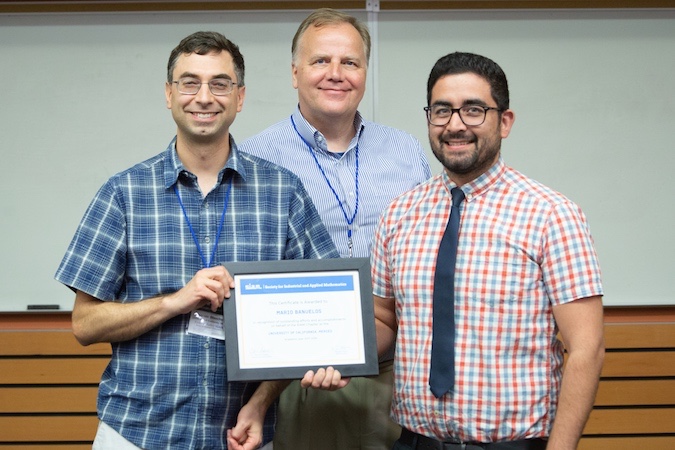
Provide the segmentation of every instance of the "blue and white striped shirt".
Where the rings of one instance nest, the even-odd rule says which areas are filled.
[[[174,189],[176,184],[190,222],[205,255],[211,255],[230,180],[232,187],[214,262],[321,258],[339,256],[308,195],[297,176],[279,166],[239,152],[231,138],[231,155],[218,177],[218,185],[203,199],[196,177],[185,169],[176,154],[174,140],[165,152],[112,177],[99,191],[86,212],[56,274],[57,281],[105,301],[134,302],[179,290],[204,266]],[[226,449],[226,430],[235,425],[238,412],[257,387],[257,383],[227,382],[224,341],[185,333],[190,315],[180,315],[131,341],[112,344],[112,358],[102,377],[98,399],[98,416],[132,443],[145,449]],[[276,410],[270,407],[265,421],[264,444],[272,440]]]
[[[356,165],[356,149],[358,145],[359,182],[358,189],[358,210],[352,226],[353,257],[369,257],[372,239],[379,216],[392,199],[428,179],[431,173],[426,156],[418,140],[411,135],[400,130],[363,120],[358,112],[355,117],[354,126],[357,132],[345,153],[334,153],[329,151],[324,136],[306,121],[297,107],[292,116],[270,127],[242,143],[240,149],[287,168],[299,176],[312,199],[341,256],[349,257],[347,232],[349,228],[345,216],[351,218],[356,207],[357,194],[355,181]],[[328,185],[326,177],[335,190],[339,201]],[[317,165],[317,160],[325,174],[325,179]],[[345,211],[341,211],[340,202]]]

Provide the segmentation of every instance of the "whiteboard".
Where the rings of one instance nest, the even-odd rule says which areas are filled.
[[[438,57],[455,50],[483,53],[501,64],[509,78],[516,121],[512,134],[502,145],[506,163],[564,193],[581,205],[588,217],[600,257],[608,305],[675,305],[675,290],[670,283],[675,239],[667,226],[675,220],[675,209],[669,202],[675,183],[667,170],[675,166],[674,152],[667,137],[675,120],[675,89],[671,74],[675,72],[675,11],[462,11],[351,13],[370,23],[375,45],[369,76],[369,88],[360,109],[366,118],[407,130],[428,147],[423,112],[428,72]],[[231,130],[239,142],[290,114],[298,99],[290,77],[290,43],[295,30],[308,11],[191,13],[51,14],[0,15],[0,52],[2,85],[0,119],[5,173],[0,177],[1,311],[25,311],[29,305],[56,305],[62,310],[71,310],[75,295],[52,278],[80,219],[93,195],[109,176],[165,149],[176,128],[164,103],[167,56],[180,39],[197,30],[218,30],[239,45],[246,60],[247,99]],[[121,79],[134,79],[135,89],[120,89]],[[429,151],[436,172],[441,170]],[[628,213],[633,207],[640,216]]]
[[[510,83],[511,107],[517,116],[510,136],[502,142],[502,154],[506,163],[567,196],[581,206],[588,218],[600,260],[605,291],[604,305],[675,305],[675,265],[671,258],[675,253],[675,232],[670,228],[675,221],[675,174],[675,9],[656,11],[589,11],[431,12],[415,14],[413,22],[405,12],[382,15],[378,24],[380,44],[379,119],[387,124],[408,130],[428,145],[426,122],[421,108],[426,105],[426,82],[431,68],[439,56],[458,50],[482,54],[495,60],[504,70]]]

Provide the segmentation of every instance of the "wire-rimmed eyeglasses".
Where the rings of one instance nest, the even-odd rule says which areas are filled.
[[[227,78],[219,78],[213,79],[208,82],[204,83],[198,79],[190,77],[183,77],[176,81],[171,82],[176,84],[179,93],[189,95],[194,95],[198,93],[203,84],[207,84],[211,93],[217,96],[224,96],[230,94],[233,90],[235,86],[239,85],[232,80]]]
[[[444,104],[435,104],[435,105],[424,107],[427,119],[430,124],[436,126],[444,126],[449,123],[454,113],[458,113],[461,121],[467,126],[479,126],[483,124],[486,118],[487,112],[491,110],[502,111],[498,108],[476,105],[466,105],[459,108],[453,108]]]

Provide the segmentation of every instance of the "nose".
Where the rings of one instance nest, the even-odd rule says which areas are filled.
[[[460,115],[459,110],[454,110],[451,112],[451,116],[448,122],[445,126],[445,129],[452,132],[462,130],[466,130],[467,127],[462,120]]]
[[[330,64],[328,68],[328,79],[336,81],[340,81],[344,78],[343,73],[343,69],[342,65],[340,61],[335,61]]]
[[[210,90],[208,83],[203,83],[200,87],[196,94],[194,94],[195,100],[200,103],[210,103],[213,99],[213,95]]]

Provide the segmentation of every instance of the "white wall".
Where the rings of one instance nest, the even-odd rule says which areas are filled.
[[[510,80],[512,104],[517,116],[515,128],[503,146],[504,159],[510,165],[564,193],[581,205],[589,218],[603,267],[607,305],[675,304],[675,290],[670,282],[675,241],[668,225],[675,222],[675,209],[669,199],[675,192],[675,182],[670,173],[675,166],[675,150],[669,142],[675,120],[675,57],[675,11],[585,11],[379,12],[375,24],[378,60],[371,61],[371,73],[377,74],[360,108],[365,117],[410,131],[427,146],[426,127],[422,110],[426,100],[426,79],[433,63],[441,56],[455,50],[478,52],[500,63]],[[290,79],[290,40],[307,11],[280,12],[0,15],[0,104],[3,174],[0,178],[0,311],[24,311],[30,304],[56,304],[65,310],[72,308],[73,294],[53,280],[53,275],[83,213],[98,187],[112,174],[163,150],[176,130],[163,98],[168,54],[181,38],[197,30],[218,30],[239,44],[246,60],[247,100],[232,129],[238,142],[290,114],[297,100]],[[353,13],[365,21],[368,16],[362,11]]]
[[[413,16],[403,13],[383,14],[379,23],[380,41],[379,120],[397,127],[408,129],[420,139],[426,139],[426,123],[421,109],[426,103],[426,81],[431,67],[440,56],[456,50],[474,52],[488,56],[500,64],[509,78],[512,108],[516,114],[516,121],[510,137],[502,143],[502,153],[507,164],[565,194],[580,205],[588,217],[602,266],[606,305],[652,305],[675,304],[674,264],[675,236],[671,228],[675,220],[675,175],[675,148],[673,137],[675,126],[675,13],[674,9],[661,11],[566,11],[417,13]]]

